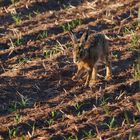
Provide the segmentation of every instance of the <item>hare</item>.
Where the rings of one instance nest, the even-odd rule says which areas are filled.
[[[72,78],[73,81],[77,76],[80,76],[82,71],[85,69],[87,72],[87,76],[85,84],[85,86],[89,86],[90,80],[92,80],[94,84],[95,83],[97,82],[97,71],[98,63],[101,62],[105,62],[106,66],[106,80],[110,80],[112,76],[111,65],[111,63],[109,59],[109,51],[107,37],[103,34],[95,34],[91,33],[89,36],[89,30],[87,31],[85,31],[81,37],[80,40],[77,39],[75,35],[71,32],[70,31],[70,36],[72,40],[74,46],[73,51],[73,61],[77,66],[78,69],[76,73]]]

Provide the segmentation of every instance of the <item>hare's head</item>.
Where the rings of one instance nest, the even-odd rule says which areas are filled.
[[[70,33],[71,38],[74,46],[73,51],[73,62],[76,63],[80,62],[80,61],[85,59],[88,55],[88,49],[83,47],[85,47],[85,44],[88,37],[88,33],[86,32],[84,32],[79,41],[73,33]]]

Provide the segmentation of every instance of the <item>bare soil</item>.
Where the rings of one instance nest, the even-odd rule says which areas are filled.
[[[132,47],[133,34],[139,34],[140,30],[137,24],[138,10],[138,4],[139,0],[81,0],[70,0],[66,1],[62,0],[47,0],[38,1],[32,0],[28,1],[24,0],[20,0],[14,4],[4,3],[0,6],[0,139],[9,140],[9,139],[20,140],[34,139],[35,140],[78,140],[86,139],[95,140],[128,140],[140,139],[140,98],[139,81],[134,78],[134,65],[137,61],[138,55],[138,50]],[[62,25],[65,25],[76,19],[81,20],[81,24],[72,30],[80,37],[81,33],[88,27],[95,32],[105,33],[110,39],[110,49],[112,56],[112,62],[113,76],[110,82],[104,80],[105,70],[104,66],[99,66],[99,82],[95,85],[86,88],[83,86],[85,79],[72,81],[71,78],[76,71],[76,67],[72,60],[72,43],[67,30],[63,30]],[[45,51],[59,46],[58,53],[48,56],[45,55]],[[13,15],[16,12],[22,20],[19,24],[14,21]],[[46,31],[47,35],[42,36]]]

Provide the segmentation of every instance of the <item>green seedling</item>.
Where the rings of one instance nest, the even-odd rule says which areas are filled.
[[[105,111],[106,116],[107,115],[110,115],[109,107],[107,105],[103,105],[105,106],[102,106],[104,111]]]
[[[30,99],[25,96],[24,96],[20,94],[20,101],[18,103],[19,107],[22,108],[28,107],[28,106],[30,103]]]
[[[77,116],[79,117],[81,115],[81,111],[80,111],[82,106],[86,104],[84,103],[78,103],[73,107],[77,110],[75,111],[78,111]]]
[[[32,20],[32,13],[29,13],[26,17],[30,20]]]
[[[18,128],[13,128],[8,130],[10,140],[11,139],[13,139],[11,138],[16,137],[18,130]]]
[[[24,44],[24,43],[23,39],[19,39],[18,37],[18,39],[14,41],[14,46],[19,46]]]
[[[46,50],[43,52],[43,56],[46,58],[50,57],[51,51],[50,50]]]
[[[135,80],[140,80],[140,63],[136,63],[138,64],[134,64],[133,67],[133,76]]]
[[[133,122],[135,126],[137,124],[139,120],[134,116],[133,117]]]
[[[15,21],[16,25],[20,25],[22,23],[22,19],[20,15],[18,14],[12,14],[12,19]]]
[[[11,3],[14,4],[20,0],[11,0]]]
[[[83,130],[84,136],[87,140],[88,139],[94,137],[95,133],[94,135],[92,130],[87,131]]]
[[[134,28],[138,28],[136,27],[140,26],[138,21],[136,21],[132,23],[132,25]]]
[[[61,9],[66,9],[70,7],[70,5],[66,5],[64,3]],[[60,0],[59,2],[61,3]]]
[[[22,116],[20,114],[16,114],[14,120],[16,124],[20,123],[22,120]]]
[[[11,112],[16,112],[18,108],[17,107],[17,102],[13,102],[10,107],[9,110]]]
[[[66,117],[65,118],[65,114],[62,114],[62,121],[64,121]]]
[[[52,119],[53,118],[54,118],[58,116],[59,112],[55,111],[51,111],[50,115]]]
[[[78,137],[76,136],[69,136],[68,138],[64,137],[64,140],[78,140]]]
[[[77,118],[78,116],[79,118],[82,113],[79,111],[77,114]]]
[[[61,52],[62,51],[60,47],[58,46],[56,46],[48,50],[45,50],[44,53],[45,58],[51,57],[52,56],[56,54]]]
[[[132,27],[125,27],[124,30],[124,34],[128,34],[133,32],[134,31],[130,28]]]
[[[31,139],[34,135],[35,131],[35,121],[32,125],[30,124],[26,124],[31,128],[31,132],[28,131],[28,134]]]
[[[91,106],[91,103],[87,102],[83,103],[78,103],[74,106],[76,110],[77,112],[78,110],[78,114],[77,115],[79,116],[83,113],[84,109],[85,108],[82,109],[83,106],[87,105]]]
[[[23,58],[19,58],[18,61],[20,63],[26,63],[32,60],[33,59],[25,57]]]
[[[43,39],[48,37],[48,32],[46,31],[44,31],[38,35],[37,38],[38,39]]]
[[[118,60],[118,54],[115,54],[114,56],[115,60]]]
[[[110,131],[112,130],[112,129],[115,125],[115,118],[113,117],[109,123],[110,124],[105,123],[106,127],[107,125]]]
[[[77,103],[74,107],[78,112],[84,104],[84,103],[79,104],[81,103]]]
[[[61,26],[64,32],[67,31],[69,31],[77,27],[77,26],[82,24],[82,20],[81,19],[78,19],[74,20],[68,23],[66,23],[62,25]]]
[[[44,49],[43,55],[46,59],[47,58],[51,57],[56,54],[66,52],[64,51],[71,47],[71,44],[67,44],[65,45],[61,44],[58,40],[57,43],[53,48],[52,48],[45,50]]]
[[[124,31],[123,29],[124,34],[131,34],[135,32],[135,30],[139,25],[137,20],[136,22],[134,22],[129,26],[124,27]]]
[[[38,9],[35,11],[32,12],[37,16],[40,14],[39,9]]]
[[[49,127],[54,124],[54,119],[48,119],[50,120],[46,120],[46,121],[49,126]]]
[[[107,104],[110,98],[109,97],[107,98],[103,97],[101,100],[101,106],[103,106]]]
[[[140,133],[139,135],[136,131],[135,133],[135,130],[131,129],[133,130],[129,133],[128,140],[140,140]]]
[[[71,48],[72,46],[72,45],[68,43],[69,44],[64,45],[67,47],[65,48]]]
[[[128,125],[130,125],[130,123],[127,111],[125,111],[124,114],[125,120]]]
[[[138,35],[133,35],[131,41],[131,49],[133,50],[140,49],[140,36]]]
[[[22,135],[21,138],[21,140],[26,140],[24,135]]]

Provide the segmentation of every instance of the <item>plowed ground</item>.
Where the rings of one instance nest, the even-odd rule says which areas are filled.
[[[35,1],[28,1],[22,0],[13,4],[5,4],[0,7],[0,139],[8,140],[9,139],[24,140],[28,139],[43,140],[80,140],[85,139],[98,140],[125,140],[140,139],[140,105],[139,82],[134,73],[134,66],[137,61],[139,49],[134,46],[139,43],[135,36],[139,35],[140,29],[137,24],[138,8],[138,4],[139,0],[109,0],[105,1],[99,0],[80,1],[76,0],[68,1],[61,0]],[[112,56],[112,65],[113,75],[112,80],[108,82],[104,80],[105,70],[104,66],[99,66],[99,82],[95,85],[86,88],[83,86],[85,78],[78,79],[74,81],[70,79],[76,71],[76,67],[72,60],[72,51],[73,49],[72,42],[69,36],[67,26],[72,24],[73,19],[75,24],[72,28],[79,38],[87,26],[95,32],[101,32],[106,34],[110,39],[110,49]]]

